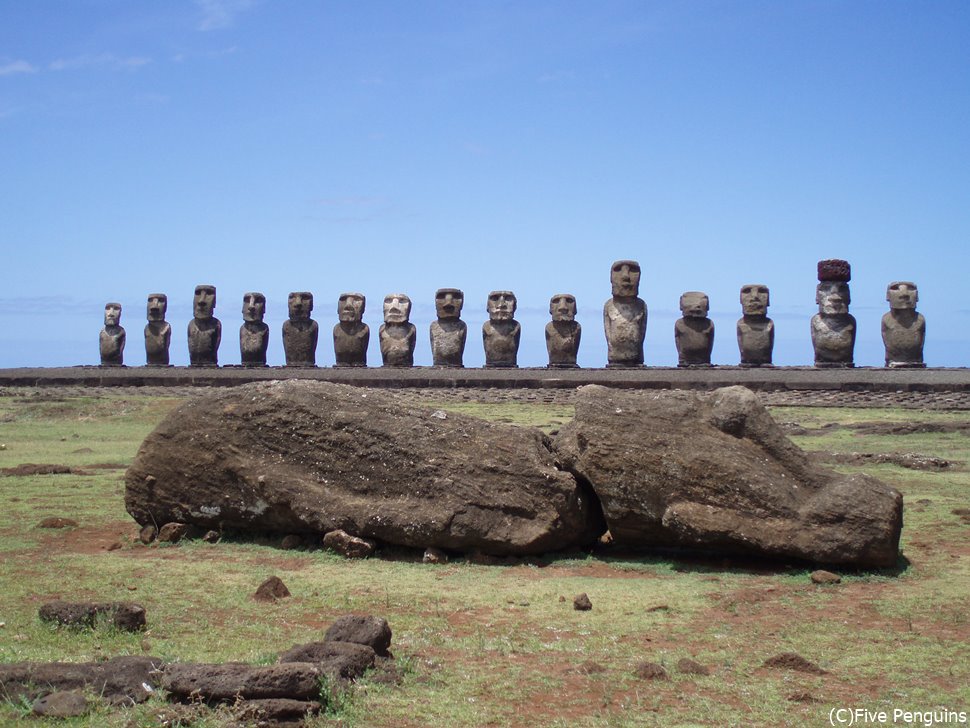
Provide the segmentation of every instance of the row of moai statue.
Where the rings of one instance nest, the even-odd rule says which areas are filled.
[[[857,322],[848,311],[850,267],[844,259],[819,261],[816,296],[819,312],[810,320],[816,367],[852,367]],[[635,260],[615,261],[611,270],[612,296],[604,305],[604,327],[608,349],[608,368],[642,367],[648,308],[639,296],[640,266]],[[924,367],[925,318],[915,310],[919,292],[912,282],[892,282],[886,291],[891,310],[882,317],[882,331],[887,367]],[[771,366],[774,341],[774,322],[768,317],[769,287],[761,284],[745,284],[739,291],[743,317],[736,324],[741,367]],[[710,367],[714,340],[714,323],[708,318],[709,298],[705,293],[690,291],[680,297],[681,316],[674,328],[679,367]],[[516,368],[522,326],[514,318],[517,302],[511,291],[492,291],[487,298],[488,319],[482,329],[486,368]],[[462,367],[468,326],[460,317],[464,302],[462,290],[444,287],[435,293],[436,317],[430,328],[433,366]],[[333,343],[337,367],[366,367],[370,330],[363,321],[366,299],[361,293],[346,293],[339,295]],[[384,322],[379,329],[380,349],[384,367],[413,367],[417,328],[410,322],[411,300],[406,294],[388,294],[383,301]],[[313,294],[295,291],[288,296],[288,319],[281,328],[287,367],[315,367],[319,325],[312,318]],[[545,329],[549,368],[576,368],[581,335],[575,296],[557,293],[550,299],[550,320]],[[217,366],[222,324],[214,317],[216,287],[202,284],[195,289],[193,316],[187,331],[191,367]],[[263,293],[244,293],[239,341],[242,366],[265,367],[270,328],[263,321],[267,302]],[[168,366],[171,326],[165,320],[167,301],[165,293],[148,296],[148,322],[144,330],[148,366]],[[105,325],[100,336],[101,366],[122,366],[126,331],[120,326],[121,304],[110,303],[105,306]]]

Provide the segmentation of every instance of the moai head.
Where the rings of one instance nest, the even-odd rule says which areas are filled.
[[[613,263],[611,270],[612,296],[633,297],[638,296],[641,270],[638,262],[631,260],[621,260]]]
[[[195,288],[193,307],[193,314],[196,319],[211,319],[214,314],[214,309],[216,305],[216,288],[211,285],[200,285]]]
[[[104,314],[104,327],[114,326],[118,326],[120,322],[122,308],[120,303],[110,302],[105,305]]]
[[[550,300],[549,311],[553,321],[563,321],[567,322],[574,321],[577,314],[577,307],[576,298],[570,294],[555,294]]]
[[[291,321],[308,320],[313,310],[313,294],[309,292],[291,292],[288,296],[288,316]]]
[[[493,291],[488,295],[487,304],[487,310],[489,315],[489,319],[494,322],[501,321],[508,321],[513,319],[517,306],[517,301],[515,295],[510,291]]]
[[[891,309],[914,309],[919,299],[917,287],[915,283],[906,281],[899,281],[888,284],[886,299],[889,303]]]
[[[384,320],[386,324],[403,324],[408,322],[412,306],[412,302],[407,295],[400,293],[393,293],[386,296],[383,303],[383,310]]]
[[[744,284],[740,290],[740,300],[743,314],[749,316],[766,316],[770,300],[769,290],[767,286],[760,284]]]
[[[249,322],[262,322],[265,314],[266,302],[265,296],[261,293],[257,292],[248,292],[243,295],[242,310],[244,321]]]
[[[836,281],[824,281],[817,284],[816,302],[819,306],[819,314],[836,315],[848,313],[850,298],[848,283]]]
[[[435,297],[436,312],[439,319],[459,319],[463,305],[464,295],[461,290],[454,288],[443,288],[437,290]]]
[[[151,322],[159,322],[164,321],[167,311],[167,295],[160,293],[153,293],[148,295],[147,302],[147,319]]]
[[[702,292],[690,291],[692,292],[685,292],[680,298],[680,307],[682,314],[685,318],[706,318],[709,310],[709,299],[707,295]]]
[[[358,293],[344,293],[339,296],[337,308],[338,315],[340,323],[357,323],[361,322],[365,307],[365,295]]]

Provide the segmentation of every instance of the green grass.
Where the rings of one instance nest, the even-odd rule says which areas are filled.
[[[829,708],[850,706],[967,709],[970,683],[970,527],[950,511],[970,506],[970,473],[964,465],[936,473],[882,466],[839,466],[840,471],[868,471],[903,491],[906,503],[903,549],[909,565],[899,573],[847,572],[838,586],[812,586],[806,568],[651,556],[636,558],[549,556],[535,565],[485,566],[459,561],[433,567],[403,558],[348,561],[318,549],[282,551],[273,544],[232,540],[147,547],[132,541],[137,528],[124,511],[122,469],[91,469],[92,475],[0,476],[0,662],[31,660],[84,661],[147,651],[166,660],[271,662],[290,645],[319,639],[334,618],[352,611],[387,616],[403,683],[392,688],[365,678],[312,726],[793,726],[826,724]],[[0,468],[31,462],[81,466],[130,462],[141,440],[176,403],[173,399],[104,395],[76,398],[0,397]],[[815,429],[832,422],[843,426],[825,434],[794,438],[802,448],[834,452],[919,452],[970,464],[970,438],[962,433],[894,436],[860,435],[848,425],[860,422],[964,421],[966,414],[900,410],[778,409],[775,418]],[[55,628],[38,621],[37,608],[56,597],[138,601],[147,608],[149,628],[146,634]],[[500,421],[556,429],[572,416],[569,407],[535,404],[442,404],[434,406]],[[150,726],[165,703],[157,699],[124,712],[100,707],[84,718],[56,722],[64,726]],[[765,659],[782,651],[796,651],[830,672],[821,676],[762,668]],[[293,595],[272,605],[251,600],[256,587],[272,573],[281,577]],[[633,670],[640,661],[658,662],[669,671],[667,681],[640,681]],[[714,669],[712,676],[685,676],[675,668],[682,657],[691,657]],[[80,526],[62,530],[37,529],[37,522],[50,515],[74,518]],[[0,725],[18,723],[24,705],[0,703]],[[572,610],[572,598],[586,591],[595,606],[589,613]],[[199,716],[192,725],[222,725],[224,712]],[[794,693],[809,693],[817,702],[793,702]]]

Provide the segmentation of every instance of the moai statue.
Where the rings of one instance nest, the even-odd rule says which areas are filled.
[[[680,307],[683,317],[674,323],[675,341],[678,354],[678,367],[711,367],[711,357],[714,341],[714,323],[708,318],[709,306],[709,297],[701,292],[692,291],[683,293],[680,299]]]
[[[239,333],[241,360],[242,365],[246,367],[267,367],[266,357],[269,339],[269,327],[264,322],[266,299],[262,293],[256,292],[248,292],[243,295],[242,310],[244,322],[240,328]]]
[[[407,295],[400,293],[394,293],[386,296],[383,303],[384,322],[379,328],[379,339],[383,365],[387,367],[412,367],[414,363],[414,352],[416,341],[416,326],[408,321],[413,303]]]
[[[882,318],[881,328],[885,351],[886,366],[893,368],[924,368],[923,349],[925,338],[925,317],[914,309],[919,299],[916,283],[899,281],[888,284],[886,297],[891,309]]]
[[[169,366],[169,350],[171,338],[171,326],[165,319],[167,308],[167,294],[153,293],[148,295],[147,302],[147,323],[144,331],[146,355],[146,365],[151,366]]]
[[[545,326],[545,336],[550,368],[576,368],[578,351],[581,335],[581,326],[575,319],[577,312],[576,298],[570,294],[554,294],[550,300],[549,310],[552,320]]]
[[[452,288],[437,289],[435,297],[437,320],[431,323],[430,332],[433,365],[448,367],[463,367],[463,354],[467,333],[467,325],[460,318],[464,297],[462,290]]]
[[[285,355],[286,367],[315,367],[315,354],[318,340],[319,328],[318,323],[310,318],[313,308],[313,294],[309,292],[291,292],[288,297],[288,320],[283,323],[282,334]]]
[[[848,311],[850,296],[848,283],[851,278],[851,268],[847,261],[837,259],[818,261],[818,283],[815,302],[819,305],[819,313],[811,318],[811,336],[815,354],[815,367],[852,367],[854,346],[856,334],[856,320]]]
[[[637,261],[627,260],[615,261],[611,270],[612,296],[604,305],[604,325],[608,348],[608,368],[625,368],[642,366],[644,360],[643,349],[647,320],[647,308],[645,302],[638,297],[641,269]]]
[[[364,295],[359,293],[344,293],[339,296],[337,308],[339,323],[333,328],[334,349],[336,358],[335,367],[366,367],[367,348],[369,343],[369,326],[362,321],[366,300]]]
[[[100,352],[101,366],[123,366],[123,355],[126,338],[126,333],[120,322],[122,308],[120,303],[110,302],[105,305],[104,314],[104,327],[100,333]]]
[[[218,351],[221,341],[221,323],[214,315],[214,309],[216,305],[216,287],[209,285],[198,285],[195,290],[193,306],[194,319],[188,323],[188,345],[191,367],[213,367],[218,366]]]
[[[774,340],[774,322],[766,316],[770,301],[769,290],[767,286],[759,284],[744,284],[740,290],[740,300],[743,316],[737,323],[737,339],[740,352],[740,363],[742,367],[771,366]]]
[[[520,341],[521,325],[513,319],[518,304],[515,295],[510,291],[493,291],[488,295],[487,304],[489,320],[484,323],[482,329],[486,368],[517,368],[517,353]]]

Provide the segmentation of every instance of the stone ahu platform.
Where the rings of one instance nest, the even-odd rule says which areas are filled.
[[[813,367],[749,368],[722,366],[703,369],[652,367],[637,369],[573,369],[559,370],[540,368],[495,369],[419,367],[404,369],[379,368],[311,368],[269,367],[265,368],[121,367],[80,366],[59,368],[24,368],[0,369],[0,387],[88,386],[93,387],[228,387],[254,382],[287,379],[306,379],[369,387],[397,389],[572,389],[588,384],[631,389],[690,389],[705,390],[739,384],[758,392],[810,391],[831,392],[941,393],[948,392],[970,393],[970,368],[889,369],[881,368],[818,369]]]

